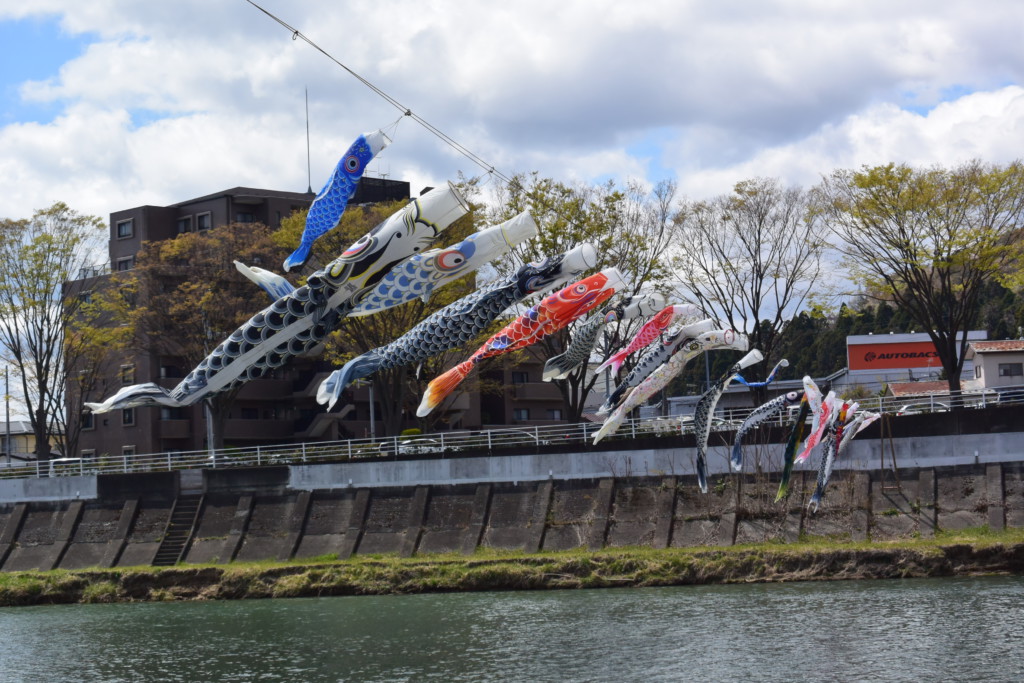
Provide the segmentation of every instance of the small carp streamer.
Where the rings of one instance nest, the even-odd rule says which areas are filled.
[[[788,494],[788,489],[796,454],[807,433],[807,420],[811,416],[814,406],[821,406],[821,391],[810,376],[804,376],[803,381],[804,389],[795,420],[792,426],[783,455],[783,471],[775,502],[781,502]]]
[[[802,400],[803,393],[794,391],[777,397],[763,404],[751,412],[738,429],[735,438],[730,461],[733,471],[738,472],[742,470],[742,440],[748,433],[762,423],[774,417],[787,408],[798,403]]]
[[[284,261],[283,268],[286,272],[304,265],[309,258],[313,244],[320,237],[338,225],[351,197],[355,194],[359,182],[369,162],[391,142],[381,130],[360,135],[340,159],[331,177],[316,196],[309,208],[299,247]]]
[[[729,349],[746,351],[749,344],[747,337],[730,329],[724,329],[702,333],[686,342],[677,353],[646,377],[631,391],[625,395],[622,401],[606,419],[592,440],[594,444],[615,433],[623,423],[629,412],[662,389],[683,370],[686,364],[699,354],[712,349]],[[706,323],[715,324],[709,320],[695,325],[690,329],[699,329]]]
[[[618,406],[629,391],[638,386],[657,369],[666,363],[677,353],[699,335],[714,331],[719,324],[710,318],[705,320],[682,326],[661,344],[650,349],[641,357],[637,364],[606,398],[604,402],[596,412],[600,416],[606,416]]]
[[[612,375],[617,374],[621,366],[627,357],[636,351],[644,348],[660,336],[673,322],[682,317],[691,317],[699,313],[699,308],[691,304],[680,304],[666,307],[658,313],[640,329],[634,337],[624,349],[614,354],[595,370],[595,374],[599,374],[606,368],[611,367]]]
[[[639,317],[650,316],[664,304],[664,297],[657,293],[628,297],[616,305],[607,307],[598,313],[591,315],[578,329],[564,352],[549,359],[545,364],[542,380],[547,381],[564,378],[590,358],[600,332],[606,325]]]
[[[710,435],[711,419],[718,401],[728,385],[743,369],[763,360],[763,355],[758,349],[753,349],[737,362],[704,393],[697,403],[694,420],[696,439],[696,465],[698,485],[702,493],[707,493],[707,476],[706,457],[707,443]]]

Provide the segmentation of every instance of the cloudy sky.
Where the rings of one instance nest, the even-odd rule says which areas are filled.
[[[505,174],[534,171],[562,180],[676,179],[684,195],[695,198],[726,192],[738,180],[769,175],[808,187],[832,169],[891,161],[950,165],[973,157],[1000,163],[1024,156],[1024,4],[1018,0],[694,1],[521,0],[503,3],[444,0],[258,0],[261,6],[294,27],[332,56]],[[356,134],[395,123],[401,111],[245,0],[146,2],[139,0],[0,0],[0,217],[21,218],[58,200],[96,216],[143,204],[168,204],[239,185],[299,191],[308,187],[304,90],[308,87],[312,186],[317,191]],[[410,119],[404,119],[370,173],[411,181],[414,189],[481,170]]]

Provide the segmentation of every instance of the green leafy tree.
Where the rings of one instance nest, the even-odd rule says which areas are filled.
[[[145,243],[137,255],[134,269],[113,276],[101,303],[105,319],[127,325],[130,336],[125,345],[128,349],[178,358],[185,372],[196,366],[237,328],[269,303],[269,298],[254,284],[237,272],[233,261],[273,268],[289,253],[272,241],[270,229],[260,223],[236,223],[206,231],[182,234],[173,239]],[[223,448],[224,421],[241,387],[206,398],[212,420],[213,448]]]
[[[35,437],[37,458],[44,460],[51,458],[51,438],[63,453],[73,452],[77,446],[80,409],[65,411],[66,394],[71,383],[69,376],[81,357],[91,352],[93,340],[88,334],[69,332],[75,320],[88,312],[83,308],[89,299],[64,283],[78,279],[99,258],[105,234],[103,222],[97,217],[82,215],[60,202],[35,213],[31,219],[0,219],[0,315],[0,346],[8,362],[13,363]]]
[[[936,349],[952,394],[960,393],[962,368],[967,345],[966,332],[978,323],[984,291],[991,282],[1015,284],[1021,276],[1020,261],[1024,248],[1021,232],[1024,204],[1024,166],[1018,161],[1002,167],[974,161],[952,168],[916,169],[907,165],[895,164],[834,172],[816,191],[821,219],[831,231],[853,278],[891,300],[929,335]]]

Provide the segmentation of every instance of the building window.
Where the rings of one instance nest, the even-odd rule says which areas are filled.
[[[206,213],[202,214],[197,214],[196,219],[197,230],[201,231],[210,229],[212,225],[211,213]]]
[[[511,381],[513,385],[520,384],[524,384],[528,383],[529,379],[528,373],[523,371],[512,371],[511,374]]]
[[[86,290],[79,293],[78,297],[80,304],[88,304],[92,303],[92,290]]]
[[[552,420],[562,420],[562,409],[547,409],[547,419]]]
[[[132,385],[135,381],[135,369],[134,365],[122,365],[120,369],[120,373],[122,385]]]
[[[127,271],[132,269],[134,265],[134,257],[132,256],[123,258],[116,260],[116,270],[120,272]]]
[[[136,452],[136,449],[134,445],[127,445],[122,447],[122,456],[129,457],[134,456]]]
[[[160,420],[179,420],[184,419],[184,413],[182,407],[166,406],[162,406],[160,410]]]
[[[241,419],[248,420],[259,420],[259,413],[258,409],[254,408],[241,408],[240,412],[241,414]]]
[[[93,430],[95,427],[95,418],[92,412],[85,412],[87,413],[82,413],[80,421],[82,431],[83,430]]]
[[[135,408],[126,408],[122,410],[122,426],[133,426],[135,423]]]
[[[239,223],[252,223],[255,221],[253,213],[249,212],[236,212],[235,221]]]
[[[117,239],[131,238],[133,235],[133,220],[129,219],[129,220],[120,221],[116,223],[116,235]]]
[[[980,379],[981,377],[981,366],[979,365],[975,365],[974,369],[974,373],[975,379]]]
[[[530,419],[529,412],[529,408],[517,408],[513,410],[513,419],[516,421],[527,421]]]
[[[165,364],[160,366],[160,378],[178,378],[183,377],[183,373],[181,369],[174,365]]]
[[[1000,363],[998,366],[998,376],[1003,377],[1015,377],[1024,376],[1024,363]]]
[[[187,233],[192,231],[192,216],[186,216],[177,219],[177,233],[182,234]]]
[[[81,452],[81,458],[84,460],[94,460],[96,455],[96,454],[94,449],[83,449]]]

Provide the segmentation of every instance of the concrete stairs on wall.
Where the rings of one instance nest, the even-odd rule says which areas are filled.
[[[160,545],[152,562],[153,566],[171,566],[177,564],[183,557],[188,543],[192,537],[202,504],[203,498],[202,494],[180,495],[176,500]]]

